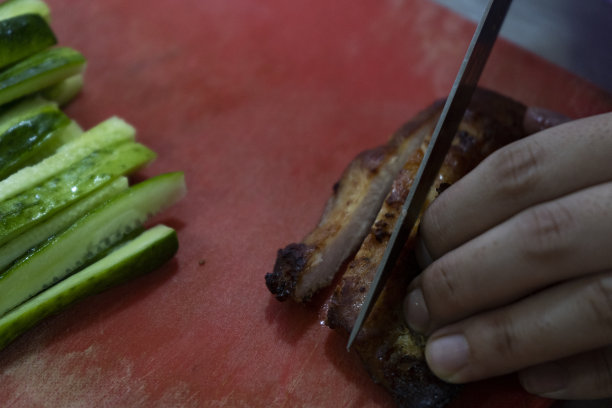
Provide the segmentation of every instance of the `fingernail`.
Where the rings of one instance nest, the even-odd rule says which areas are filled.
[[[520,382],[525,390],[533,394],[549,397],[554,397],[555,394],[566,389],[567,385],[567,380],[566,373],[560,365],[552,363],[550,363],[527,369],[520,374]]]
[[[418,288],[411,291],[407,296],[405,308],[405,313],[407,322],[412,329],[418,332],[424,332],[428,326],[429,322],[429,312],[421,289]]]
[[[470,351],[469,345],[466,339],[463,335],[456,334],[435,339],[427,346],[426,355],[429,366],[434,373],[441,378],[448,380],[453,378],[457,372],[467,365],[469,359]]]

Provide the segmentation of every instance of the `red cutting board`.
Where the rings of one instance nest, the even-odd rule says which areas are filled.
[[[371,382],[355,355],[345,353],[345,339],[319,324],[316,307],[275,302],[264,287],[264,276],[272,267],[277,249],[304,236],[314,226],[333,185],[346,164],[358,151],[383,143],[394,129],[430,102],[448,92],[475,26],[426,0],[120,0],[88,1],[51,0],[53,23],[61,44],[78,48],[89,60],[84,92],[66,111],[86,129],[114,114],[137,126],[139,140],[159,152],[159,159],[142,174],[149,176],[168,171],[185,170],[189,196],[158,219],[178,229],[181,247],[175,259],[159,271],[90,299],[42,323],[0,353],[0,405],[19,407],[392,407],[389,395]],[[497,44],[482,82],[523,102],[551,108],[576,117],[612,110],[612,97],[585,82],[503,41]],[[453,407],[546,407],[550,402],[525,395],[511,378],[470,385]]]

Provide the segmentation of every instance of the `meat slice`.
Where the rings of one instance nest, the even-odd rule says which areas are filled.
[[[401,407],[443,407],[457,391],[457,387],[441,381],[430,372],[424,360],[423,350],[426,339],[422,336],[412,332],[404,322],[402,304],[409,282],[419,271],[412,249],[412,239],[407,243],[400,261],[393,272],[371,314],[353,345],[373,379],[389,390]],[[394,183],[360,248],[344,273],[327,304],[326,324],[332,328],[350,332],[361,308],[402,206],[410,188],[427,145],[428,136],[420,148],[409,159]],[[429,203],[447,186],[458,180],[494,150],[525,135],[522,124],[526,108],[520,104],[490,91],[478,90],[474,96],[468,111],[465,115],[435,184],[428,197]]]
[[[331,284],[333,279],[343,262],[353,254],[362,242],[394,180],[406,161],[418,150],[426,136],[431,134],[442,108],[442,102],[437,102],[406,124],[395,133],[387,144],[361,153],[349,165],[343,173],[339,181],[334,185],[333,194],[328,201],[317,227],[299,243],[293,243],[279,250],[273,272],[266,275],[266,285],[278,300],[285,300],[290,297],[299,302],[308,301],[316,291]]]

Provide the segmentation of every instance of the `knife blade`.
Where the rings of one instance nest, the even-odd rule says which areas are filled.
[[[383,287],[418,219],[429,191],[438,173],[469,103],[506,15],[512,0],[490,0],[476,29],[434,131],[432,137],[392,233],[365,300],[351,332],[347,346],[349,350],[381,292]]]

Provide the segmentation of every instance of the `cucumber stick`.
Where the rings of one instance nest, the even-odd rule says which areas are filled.
[[[35,163],[54,153],[58,147],[74,139],[82,133],[80,127],[61,112],[56,103],[40,97],[31,97],[14,104],[7,105],[0,113],[0,180],[21,167]]]
[[[83,87],[84,85],[84,75],[80,73],[65,79],[40,92],[44,98],[54,102],[61,106],[65,105],[77,96]]]
[[[112,117],[89,130],[75,140],[60,147],[56,153],[33,166],[24,168],[6,179],[0,182],[0,203],[41,183],[59,173],[97,150],[112,146],[122,142],[133,141],[135,136],[135,129],[120,118]]]
[[[19,61],[36,53],[44,50],[56,44],[57,40],[53,32],[46,21],[39,14],[25,14],[1,20],[0,21],[0,69]]]
[[[83,131],[79,124],[72,119],[69,124],[61,130],[58,141],[59,144],[58,147],[59,148],[66,144],[66,143],[71,142],[82,135]]]
[[[0,105],[44,89],[54,84],[83,71],[86,61],[82,54],[77,51],[67,47],[58,47],[41,51],[7,68],[0,72]]]
[[[69,118],[57,109],[51,109],[22,120],[15,124],[0,135],[0,179],[3,179],[16,171],[45,157],[50,155],[58,145],[61,132],[70,122]]]
[[[5,105],[0,108],[0,133],[4,132],[17,123],[22,120],[42,112],[53,110],[58,110],[58,104],[45,98],[36,96],[22,99],[17,102]]]
[[[159,267],[173,256],[179,247],[176,232],[172,229],[163,225],[157,225],[127,243],[100,260],[51,287],[16,308],[0,319],[0,349],[4,348],[8,343],[46,317],[62,310],[74,302],[145,273],[149,272]]]
[[[6,0],[0,4],[0,19],[6,19],[25,14],[37,14],[44,18],[48,23],[50,20],[50,10],[47,4],[41,0]]]
[[[126,177],[120,177],[108,184],[88,195],[74,204],[66,208],[47,220],[33,227],[0,247],[0,272],[8,266],[14,261],[25,254],[28,250],[40,244],[49,237],[58,233],[67,228],[84,215],[111,198],[128,189],[128,181]]]
[[[165,174],[151,178],[130,188],[83,217],[63,232],[51,238],[34,251],[14,264],[0,275],[0,312],[0,316],[79,269],[119,242],[131,232],[140,227],[152,215],[166,208],[182,198],[186,190],[183,174],[178,172]]]
[[[62,209],[119,176],[129,174],[145,165],[155,157],[155,153],[141,144],[129,142],[99,150],[94,152],[66,170],[43,183],[10,199],[0,203],[0,246],[4,244],[38,223],[48,218]]]

